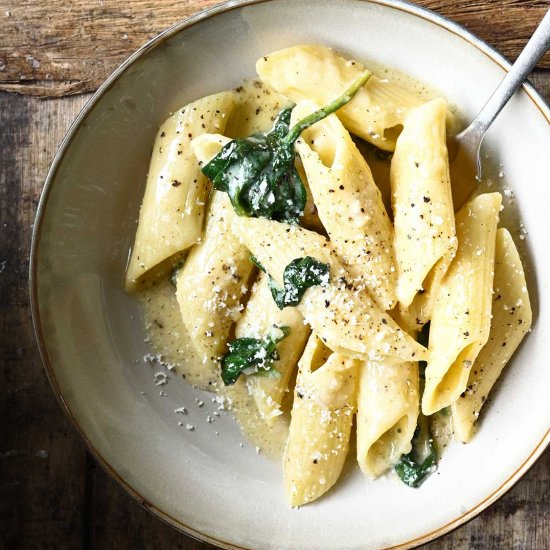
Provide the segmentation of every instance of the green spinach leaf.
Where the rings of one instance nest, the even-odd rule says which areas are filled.
[[[432,473],[437,460],[437,454],[431,438],[427,440],[429,451],[426,457],[421,462],[414,450],[422,432],[419,425],[415,431],[413,439],[413,450],[405,456],[404,454],[394,468],[399,477],[404,483],[410,487],[416,488],[420,486],[428,475]]]
[[[249,259],[249,261],[265,273],[267,273],[266,269],[253,254],[250,254]]]
[[[307,197],[305,188],[295,167],[295,158],[294,143],[305,129],[336,111],[352,99],[372,74],[366,70],[345,92],[334,101],[303,119],[290,129],[290,123],[292,108],[283,109],[277,118],[271,131],[266,134],[260,133],[228,142],[212,160],[202,167],[202,171],[212,182],[215,189],[227,193],[237,215],[252,217],[261,217],[296,224],[304,209]]]
[[[281,310],[288,306],[295,306],[299,304],[306,290],[313,286],[328,286],[330,277],[330,269],[329,265],[321,262],[307,255],[306,257],[294,259],[286,266],[283,275],[284,288],[282,290],[279,286],[269,274],[269,286],[274,300],[276,304]],[[251,254],[250,261],[255,264],[258,268],[267,273],[265,267]]]
[[[277,344],[286,338],[290,332],[290,328],[286,326],[278,327],[275,326],[264,339],[259,339],[247,337],[241,338],[234,340],[228,344],[228,351],[223,357],[221,361],[222,369],[220,374],[225,385],[230,385],[234,384],[241,374],[265,373],[271,371],[273,367],[273,362],[279,359],[277,348]]]
[[[251,254],[249,260],[261,270],[268,275],[268,286],[271,292],[273,298],[276,304],[281,310],[284,309],[285,305],[284,294],[285,296],[284,290],[282,290],[273,278],[267,272],[264,266]]]

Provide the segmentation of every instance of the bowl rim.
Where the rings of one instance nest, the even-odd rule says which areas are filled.
[[[56,378],[55,371],[47,351],[44,333],[41,322],[37,284],[37,269],[40,240],[50,192],[58,172],[74,138],[98,103],[117,81],[119,77],[136,62],[151,51],[183,30],[219,14],[249,6],[273,2],[277,0],[231,0],[200,11],[178,22],[144,44],[113,71],[87,102],[69,128],[54,157],[42,190],[36,212],[31,241],[29,271],[29,286],[31,313],[35,335],[46,376],[61,408],[88,451],[101,466],[122,488],[142,506],[164,522],[196,539],[229,550],[249,550],[249,547],[239,546],[203,533],[175,518],[146,499],[112,467],[88,438],[64,398]],[[534,465],[550,444],[550,428],[520,466],[494,491],[479,503],[445,525],[391,548],[405,550],[430,542],[458,528],[474,518],[508,492]],[[402,11],[445,29],[472,45],[507,72],[511,66],[510,62],[494,48],[461,25],[434,11],[414,4],[405,0],[359,0],[365,3],[375,4]],[[521,87],[550,125],[550,106],[528,80]]]

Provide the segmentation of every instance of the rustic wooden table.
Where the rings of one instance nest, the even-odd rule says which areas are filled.
[[[146,512],[94,463],[61,412],[44,375],[31,326],[27,282],[30,238],[37,201],[51,160],[72,120],[105,77],[131,52],[165,28],[199,9],[216,4],[218,0],[0,0],[0,219],[0,548],[177,548],[206,550],[212,547],[183,535]],[[431,550],[512,548],[545,550],[550,548],[550,452],[546,452],[524,479],[502,499],[464,527],[425,547]],[[547,8],[547,2],[532,0],[420,0],[422,4],[460,22],[514,60]],[[544,58],[531,80],[546,98],[550,98],[550,56]]]

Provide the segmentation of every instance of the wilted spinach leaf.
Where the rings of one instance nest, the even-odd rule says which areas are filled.
[[[307,255],[306,257],[294,259],[286,266],[283,275],[284,288],[282,290],[269,274],[269,286],[274,300],[276,304],[281,310],[288,306],[295,306],[299,304],[306,290],[313,286],[328,286],[330,275],[330,269],[329,265],[321,262]],[[258,268],[267,273],[265,267],[251,254],[250,261],[255,264]]]
[[[227,193],[236,213],[241,216],[260,217],[296,224],[304,209],[306,201],[305,188],[295,167],[295,157],[294,144],[302,131],[336,111],[352,99],[359,89],[366,83],[371,73],[366,71],[340,96],[334,101],[303,119],[289,129],[292,108],[283,109],[277,118],[271,131],[267,134],[261,133],[229,141],[212,160],[202,167],[202,171],[212,182],[215,189]]]
[[[420,426],[417,426],[413,439],[413,448],[409,454],[403,455],[394,468],[399,477],[404,483],[410,487],[416,488],[420,486],[427,476],[433,471],[437,458],[437,454],[431,438],[427,440],[429,451],[426,457],[420,462],[416,452],[415,447],[420,437],[421,431]]]
[[[235,383],[241,373],[250,374],[258,372],[267,372],[271,370],[273,366],[273,362],[280,359],[276,348],[277,344],[287,337],[290,332],[290,328],[285,326],[273,328],[264,339],[259,339],[247,337],[241,338],[234,340],[228,344],[228,351],[223,357],[221,361],[222,369],[220,374],[225,385],[231,385]]]

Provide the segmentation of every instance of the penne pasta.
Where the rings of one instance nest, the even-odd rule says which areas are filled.
[[[209,162],[212,158],[218,154],[225,145],[231,141],[231,139],[221,134],[204,134],[193,139],[191,143],[191,147],[194,154],[198,161],[203,165]]]
[[[523,269],[519,255],[511,236],[507,229],[498,229],[496,237],[495,268],[491,328],[488,341],[479,354],[471,370],[465,391],[451,406],[455,438],[464,443],[469,441],[473,435],[476,421],[490,391],[504,368],[531,327],[532,313]]]
[[[174,260],[198,241],[202,235],[209,185],[207,178],[202,174],[200,165],[191,151],[190,142],[194,136],[210,132],[223,132],[229,114],[234,104],[234,95],[230,92],[222,92],[199,100],[186,106],[169,117],[160,128],[155,141],[134,245],[126,274],[126,287],[128,291],[135,290],[153,270],[162,272],[170,269]]]
[[[219,380],[219,360],[226,350],[226,345],[232,327],[242,311],[241,298],[247,291],[248,282],[253,266],[249,260],[249,252],[232,233],[231,228],[232,221],[235,215],[227,197],[224,193],[214,192],[210,203],[204,239],[191,250],[184,265],[179,271],[176,278],[176,295],[183,321],[194,347],[204,366],[204,379],[200,384],[206,387]]]
[[[283,273],[287,265],[295,259],[309,256],[328,265],[330,269],[330,276],[326,286],[317,285],[307,289],[298,307],[305,320],[330,349],[341,354],[365,360],[379,355],[397,356],[405,360],[424,360],[427,350],[400,328],[391,317],[375,304],[366,291],[354,289],[349,282],[350,277],[327,240],[322,236],[299,227],[260,218],[234,217],[233,230],[243,243],[263,265],[279,286],[283,287]]]
[[[498,193],[480,195],[464,206],[457,215],[456,222],[458,245],[457,254],[439,290],[431,321],[429,343],[430,356],[426,370],[426,383],[422,401],[422,412],[427,416],[453,403],[465,391],[472,365],[482,348],[488,340],[491,320],[491,299],[493,280],[496,230],[502,196]]]
[[[266,83],[256,80],[247,80],[234,90],[235,104],[228,121],[224,134],[231,138],[245,138],[253,134],[270,130],[274,120],[283,109],[291,106],[291,102],[285,97],[277,92]]]
[[[446,142],[446,102],[440,98],[425,104],[412,111],[406,119],[404,129],[398,139],[391,165],[392,206],[394,215],[395,235],[395,246],[399,275],[397,294],[402,316],[413,320],[408,322],[417,330],[430,319],[437,290],[456,252],[457,245]]]
[[[326,105],[341,93],[364,70],[364,66],[354,60],[346,60],[327,47],[316,45],[299,45],[274,52],[259,59],[256,65],[256,69],[261,79],[279,92],[295,102],[310,99],[320,105]],[[397,136],[410,110],[423,103],[418,97],[384,80],[372,76],[365,85],[350,102],[337,112],[338,117],[349,131],[382,149],[389,151],[394,151]]]
[[[357,373],[357,362],[329,350],[316,335],[312,333],[300,362],[294,397],[289,434],[284,457],[284,484],[287,501],[290,506],[300,506],[318,498],[332,487],[340,475],[349,449],[349,440],[355,409]]]
[[[273,300],[268,284],[269,280],[267,274],[261,273],[253,288],[245,310],[237,323],[235,330],[236,338],[250,337],[255,338],[263,338],[272,326],[282,327],[286,325],[290,330],[288,336],[278,344],[277,349],[279,358],[273,365],[276,372],[265,375],[259,374],[248,376],[246,382],[249,393],[253,396],[261,416],[268,425],[272,425],[274,419],[282,413],[281,404],[284,396],[288,389],[288,385],[300,357],[304,349],[310,330],[308,326],[304,324],[303,318],[297,309],[293,307],[287,307],[282,310],[278,308]]]
[[[236,89],[200,99],[171,116],[160,128],[154,147],[136,238],[125,281],[128,292],[143,287],[146,326],[154,353],[143,357],[185,377],[190,384],[215,392],[219,409],[230,410],[258,454],[283,457],[285,497],[292,508],[317,500],[337,482],[346,461],[356,413],[356,458],[362,473],[374,480],[391,469],[406,486],[419,487],[437,468],[441,453],[452,437],[461,443],[472,439],[479,414],[495,382],[531,326],[532,314],[520,258],[508,230],[497,229],[502,198],[499,193],[478,194],[455,214],[446,137],[456,120],[450,107],[424,85],[391,68],[373,65],[383,78],[378,78],[360,64],[320,45],[295,45],[260,58],[255,66],[261,80],[246,80]],[[153,383],[163,385],[169,377],[159,370]],[[220,413],[213,411],[205,420],[212,423]],[[185,406],[174,411],[185,415]]]
[[[393,244],[393,228],[382,201],[381,194],[375,184],[369,167],[348,133],[335,115],[331,115],[303,132],[295,146],[301,158],[320,219],[336,250],[353,279],[354,286],[367,289],[380,307],[386,310],[392,309],[396,303],[395,292],[397,277]],[[295,108],[292,115],[293,123],[303,118],[320,108],[314,102],[301,102]]]
[[[401,456],[411,451],[411,442],[416,428],[419,411],[419,389],[418,366],[416,362],[404,362],[388,359],[362,362],[359,368],[359,382],[357,412],[357,459],[362,472],[372,478],[377,478],[397,463]]]

